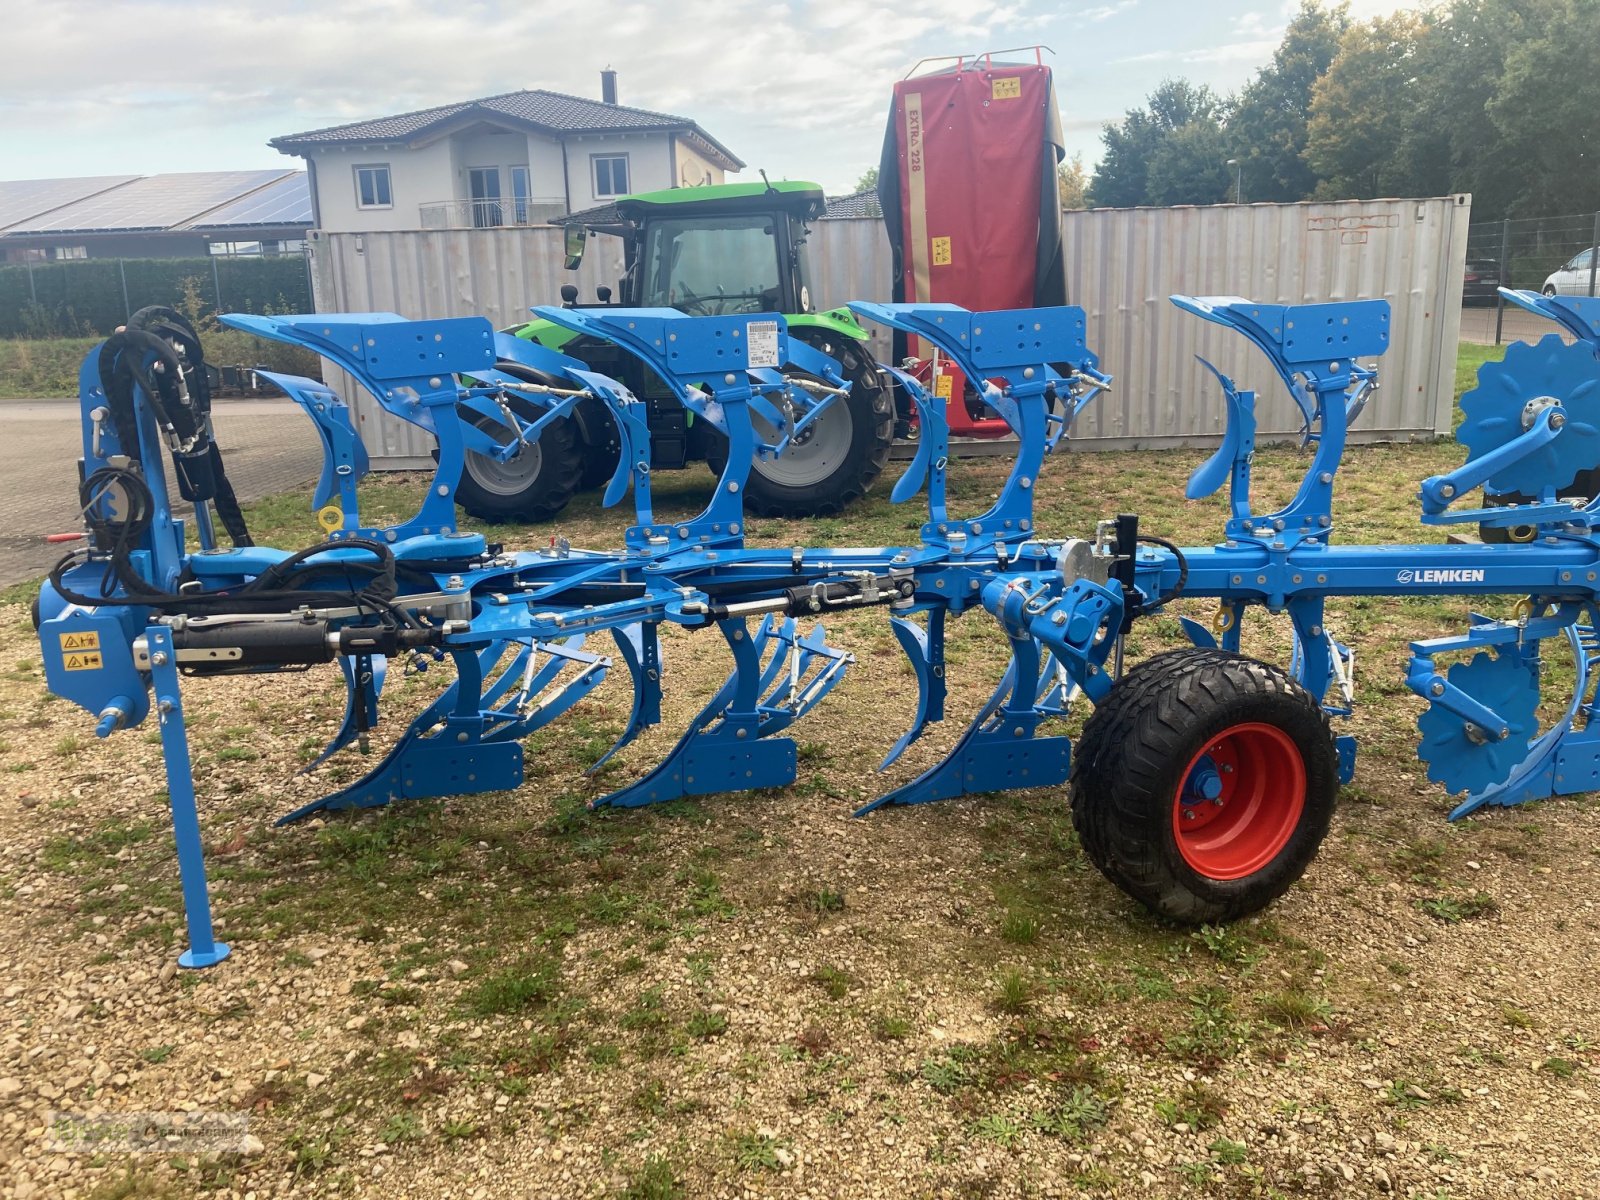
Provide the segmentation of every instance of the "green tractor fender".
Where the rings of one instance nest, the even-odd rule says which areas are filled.
[[[807,313],[786,315],[785,320],[791,329],[813,328],[826,330],[840,336],[859,341],[866,341],[870,334],[857,320],[851,310],[842,307],[820,313]]]
[[[785,314],[785,321],[790,328],[814,328],[827,330],[838,335],[858,341],[866,341],[870,335],[847,307],[819,313]],[[513,335],[524,340],[533,341],[552,349],[560,349],[577,335],[572,331],[544,319],[532,321],[512,331]]]
[[[544,319],[536,319],[517,328],[505,331],[520,339],[537,343],[550,349],[561,350],[568,342],[577,337],[577,333]]]

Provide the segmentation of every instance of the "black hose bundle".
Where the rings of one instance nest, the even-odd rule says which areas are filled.
[[[210,433],[211,394],[201,343],[191,323],[174,309],[151,305],[138,311],[100,347],[98,371],[118,440],[125,454],[137,463],[141,457],[134,392],[136,386],[147,398],[158,426],[169,441],[180,496],[192,502],[211,502],[234,546],[253,546],[235,494],[225,472],[221,453]]]

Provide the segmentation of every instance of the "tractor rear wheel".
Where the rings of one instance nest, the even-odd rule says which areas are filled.
[[[539,438],[503,462],[468,449],[455,500],[469,515],[488,522],[537,522],[550,520],[566,507],[578,487],[583,469],[581,441],[574,421],[569,418],[553,421],[540,432]],[[503,442],[511,436],[503,424],[483,415],[464,411],[463,417]],[[521,365],[502,361],[496,368],[532,383],[560,383]],[[508,402],[523,420],[534,420],[539,413],[525,401],[512,396]]]
[[[1310,694],[1279,668],[1225,651],[1182,649],[1149,659],[1129,671],[1087,722],[1077,747],[1070,794],[1074,823],[1086,853],[1108,879],[1161,916],[1186,924],[1228,921],[1256,912],[1285,892],[1308,868],[1328,830],[1338,789],[1338,761],[1326,715]]]
[[[839,362],[844,378],[853,385],[848,396],[837,399],[779,458],[754,461],[745,488],[745,509],[764,517],[802,518],[837,513],[864,494],[886,466],[893,439],[894,408],[883,377],[864,344],[825,330],[801,327],[790,332]],[[727,462],[726,440],[719,437],[708,449],[706,458],[713,471],[720,474]],[[753,418],[757,437],[768,441],[779,434],[759,418]]]

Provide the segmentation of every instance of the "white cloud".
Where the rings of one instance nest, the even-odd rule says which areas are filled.
[[[188,136],[204,131],[210,146],[234,130],[244,159],[272,162],[264,137],[535,86],[598,98],[598,71],[609,64],[618,70],[622,102],[691,116],[755,166],[819,139],[847,147],[846,181],[876,160],[890,84],[926,53],[1016,44],[1005,37],[1037,21],[1026,0],[852,0],[847,4],[773,0],[700,0],[670,5],[619,0],[342,0],[338,5],[292,0],[266,6],[229,0],[130,0],[111,8],[97,0],[58,0],[8,12],[8,44],[51,47],[48,54],[11,54],[0,87],[0,156],[8,178],[50,172],[28,171],[12,147],[104,143],[114,138],[145,139],[169,161]],[[234,162],[192,162],[193,169],[234,166]],[[165,160],[151,170],[182,169]],[[87,155],[78,172],[95,169]]]
[[[1226,43],[1221,45],[1181,50],[1159,50],[1112,60],[1112,66],[1149,63],[1200,64],[1225,64],[1266,62],[1280,43],[1277,37]]]
[[[1079,18],[1092,22],[1100,22],[1136,6],[1139,0],[1115,0],[1115,2],[1085,9],[1073,14]]]

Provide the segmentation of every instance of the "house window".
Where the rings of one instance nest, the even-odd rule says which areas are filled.
[[[389,166],[385,164],[373,165],[359,165],[354,167],[357,199],[357,207],[363,209],[392,207],[392,198]]]
[[[87,259],[86,246],[60,246],[51,248],[47,253],[49,258],[55,260],[80,260]]]
[[[523,225],[528,224],[529,180],[529,168],[525,165],[513,165],[510,169],[510,174],[514,224]]]
[[[625,154],[609,156],[591,156],[594,180],[594,194],[597,198],[619,196],[627,194],[629,190],[629,179],[628,156]]]

